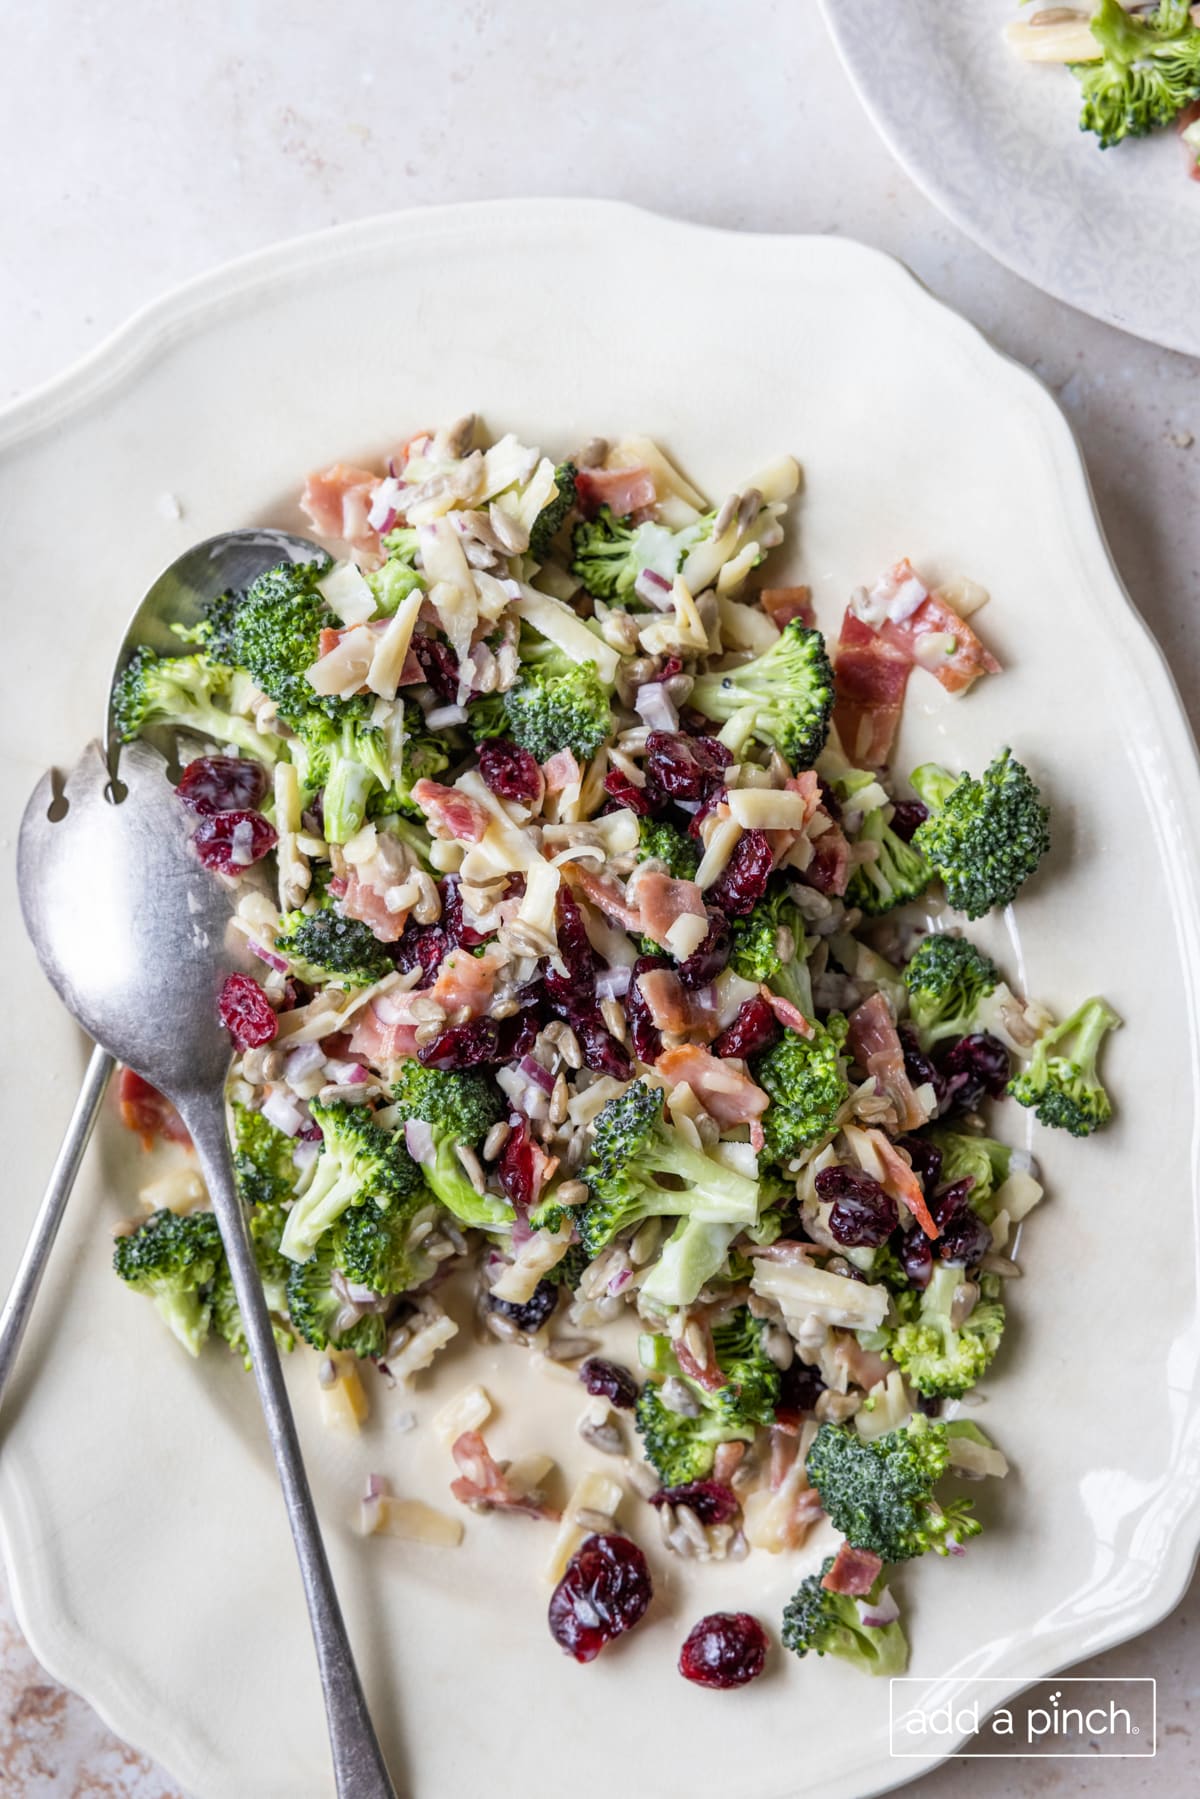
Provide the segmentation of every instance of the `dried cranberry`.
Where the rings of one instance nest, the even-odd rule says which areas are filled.
[[[905,842],[910,842],[916,830],[929,816],[927,809],[920,801],[894,801],[891,823],[891,830]]]
[[[732,951],[732,932],[724,913],[714,908],[708,912],[709,928],[706,936],[697,948],[676,970],[682,984],[690,990],[706,986],[717,979],[727,965]]]
[[[604,789],[618,805],[629,809],[639,816],[649,816],[654,809],[648,790],[635,785],[622,770],[614,767],[609,769],[604,778]]]
[[[478,947],[488,941],[487,935],[464,923],[464,910],[458,878],[448,877],[439,886],[442,907],[441,926],[450,948],[463,947],[468,949]]]
[[[915,1399],[916,1409],[925,1415],[936,1418],[941,1414],[942,1396],[928,1395],[918,1393]]]
[[[222,1023],[229,1032],[238,1050],[243,1051],[271,1042],[277,1034],[277,1018],[262,987],[249,975],[235,973],[226,978],[219,997],[218,1011]]]
[[[744,1686],[763,1672],[768,1644],[766,1633],[754,1617],[746,1613],[714,1613],[702,1619],[690,1632],[681,1651],[678,1667],[685,1679],[708,1689],[723,1690]]]
[[[746,1058],[759,1053],[772,1045],[780,1034],[781,1028],[769,1004],[759,995],[743,1003],[733,1021],[717,1038],[712,1046],[713,1053],[720,1058]]]
[[[592,1072],[608,1075],[617,1080],[629,1080],[634,1068],[627,1051],[608,1031],[599,1018],[583,1016],[574,1019],[572,1026],[581,1049],[584,1067]]]
[[[648,787],[652,801],[655,790],[670,799],[699,802],[707,798],[713,786],[720,785],[723,772],[733,760],[731,752],[716,739],[708,736],[690,737],[680,732],[653,731],[647,737],[645,763]]]
[[[846,892],[848,847],[842,831],[836,826],[825,828],[815,839],[812,857],[800,877],[803,883],[828,896],[841,896]],[[818,814],[825,809],[818,808]]]
[[[501,1189],[519,1213],[526,1214],[533,1200],[535,1162],[533,1141],[527,1124],[523,1122],[512,1128],[496,1165],[496,1173]]]
[[[825,1390],[825,1382],[818,1368],[795,1357],[787,1369],[782,1371],[776,1413],[777,1422],[795,1422],[801,1417],[812,1413],[821,1392]]]
[[[818,774],[817,779],[820,796],[820,806],[835,823],[840,823],[843,816],[843,809],[833,789],[825,779]]]
[[[545,779],[536,758],[527,750],[508,739],[500,738],[483,743],[478,749],[478,763],[480,775],[490,790],[501,798],[532,804],[538,803],[544,791]]]
[[[991,1232],[970,1206],[969,1196],[974,1184],[973,1177],[965,1177],[944,1189],[935,1199],[931,1209],[941,1232],[933,1248],[943,1262],[965,1265],[977,1263],[991,1248]]]
[[[833,1202],[828,1221],[830,1232],[838,1243],[845,1247],[876,1247],[884,1242],[898,1226],[899,1214],[896,1202],[875,1178],[859,1168],[847,1165],[833,1165],[820,1170],[815,1177],[816,1194],[824,1202]]]
[[[556,1308],[562,1289],[557,1285],[548,1281],[540,1281],[528,1301],[520,1304],[499,1299],[489,1294],[487,1300],[489,1310],[509,1320],[523,1333],[533,1335],[546,1323]]]
[[[959,1038],[942,1057],[940,1071],[945,1092],[942,1110],[976,1110],[985,1097],[999,1098],[1004,1094],[1011,1072],[1010,1055],[1005,1045],[989,1033],[985,1032]]]
[[[632,1375],[622,1366],[598,1357],[588,1357],[580,1367],[580,1377],[589,1395],[605,1397],[616,1409],[632,1409],[636,1404],[639,1389]]]
[[[438,925],[418,926],[409,919],[400,938],[391,948],[396,967],[404,973],[418,966],[422,971],[422,978],[418,985],[421,990],[430,985],[450,947],[449,941],[444,931]]]
[[[897,1255],[909,1283],[913,1287],[922,1290],[928,1286],[932,1274],[933,1256],[931,1241],[919,1227],[901,1234],[897,1247]]]
[[[457,703],[459,672],[457,663],[449,646],[441,637],[418,634],[413,637],[411,646],[427,683],[433,688],[438,697],[451,704]]]
[[[662,1037],[653,1021],[649,1006],[641,991],[638,978],[642,973],[671,966],[662,956],[642,956],[634,963],[632,975],[625,1002],[625,1012],[635,1056],[644,1063],[653,1063],[662,1052]]]
[[[740,917],[748,914],[766,890],[774,864],[774,854],[768,835],[761,830],[753,829],[742,833],[727,864],[709,890],[708,898],[731,917]]]
[[[906,1152],[927,1197],[931,1195],[935,1189],[940,1176],[943,1157],[942,1152],[933,1141],[914,1135],[904,1135],[897,1140],[897,1147]]]
[[[486,1017],[474,1019],[460,1026],[450,1027],[417,1051],[418,1058],[424,1065],[444,1070],[462,1069],[516,1059],[528,1052],[536,1039],[539,1023],[535,1013],[517,1013],[501,1021]]]
[[[614,1534],[591,1535],[573,1556],[551,1598],[548,1617],[551,1634],[562,1649],[580,1662],[591,1662],[611,1640],[635,1626],[644,1615],[652,1595],[652,1583],[644,1554],[630,1539]]]
[[[943,1091],[943,1082],[938,1070],[932,1060],[922,1048],[915,1032],[909,1024],[902,1024],[897,1028],[904,1058],[905,1071],[913,1088],[926,1084],[931,1085],[940,1102]]]
[[[213,756],[196,758],[186,766],[176,787],[176,796],[192,813],[203,816],[232,811],[255,810],[267,790],[268,779],[266,770],[261,763],[250,758]]]
[[[589,988],[593,985],[597,966],[597,957],[588,937],[580,909],[572,894],[565,886],[560,885],[556,899],[556,931],[559,957],[574,981]]]
[[[205,815],[201,818],[193,837],[199,858],[205,867],[227,875],[238,876],[269,853],[277,841],[276,831],[260,813],[254,811],[238,810]],[[237,856],[234,855],[235,835],[240,827],[242,832],[236,839]]]
[[[649,1503],[655,1506],[683,1506],[692,1511],[702,1525],[708,1527],[730,1522],[739,1516],[741,1509],[740,1502],[731,1488],[715,1480],[699,1480],[672,1487],[663,1488],[650,1496]]]

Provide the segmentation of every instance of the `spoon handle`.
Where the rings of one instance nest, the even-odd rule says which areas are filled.
[[[306,1595],[325,1698],[338,1799],[396,1799],[366,1703],[324,1547],[243,1208],[235,1186],[226,1131],[224,1101],[220,1095],[195,1095],[179,1106],[197,1149],[224,1246],[250,1349],[262,1406],[283,1492]]]
[[[0,1317],[0,1402],[30,1318],[36,1296],[110,1077],[115,1064],[108,1052],[96,1045],[92,1051],[75,1106],[37,1214]]]

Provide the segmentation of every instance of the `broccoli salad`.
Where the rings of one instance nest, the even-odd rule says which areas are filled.
[[[1132,0],[1098,0],[1096,5],[1080,7],[1046,7],[1008,25],[1006,36],[1020,58],[1035,63],[1069,65],[1081,89],[1080,129],[1094,134],[1103,150],[1174,124],[1182,140],[1191,177],[1200,181],[1200,7],[1187,0],[1154,0],[1148,5]]]
[[[234,890],[247,971],[229,976],[219,1006],[236,1051],[227,1092],[234,1163],[281,1349],[309,1346],[326,1420],[352,1429],[388,1387],[411,1387],[442,1352],[470,1363],[450,1295],[463,1293],[482,1337],[580,1382],[580,1468],[496,1460],[483,1433],[493,1405],[476,1381],[434,1419],[447,1446],[441,1507],[370,1478],[362,1528],[454,1545],[474,1511],[552,1522],[550,1634],[581,1662],[640,1621],[651,1599],[652,1569],[638,1537],[696,1561],[778,1557],[776,1618],[718,1611],[698,1620],[679,1653],[680,1673],[706,1687],[738,1686],[763,1670],[773,1629],[796,1656],[838,1654],[870,1673],[897,1673],[908,1657],[892,1570],[927,1551],[958,1557],[981,1525],[951,1481],[1004,1475],[1006,1458],[964,1411],[1002,1344],[1019,1226],[1043,1195],[1033,1156],[1003,1140],[1003,1114],[1085,1138],[1110,1118],[1098,1061],[1117,1014],[1097,997],[1060,1019],[1019,991],[961,925],[1011,905],[1051,843],[1050,816],[1033,775],[1005,744],[982,767],[890,766],[908,680],[959,695],[1000,669],[970,621],[988,596],[969,580],[933,587],[904,559],[854,594],[829,641],[816,626],[810,589],[771,577],[800,469],[785,455],[713,507],[648,438],[593,441],[560,463],[471,419],[408,439],[378,471],[338,464],[310,476],[301,502],[316,535],[341,552],[278,567],[216,602],[165,659],[142,651],[122,674],[115,708],[121,738],[168,732],[198,857]],[[116,1243],[115,1268],[193,1356],[210,1337],[250,1360],[218,1233],[196,1170],[180,1152]],[[125,1121],[145,1137],[184,1135],[170,1105],[128,1070],[119,1090]],[[841,1544],[799,1583],[796,1556],[812,1533]]]

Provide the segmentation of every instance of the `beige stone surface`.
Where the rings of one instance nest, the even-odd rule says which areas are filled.
[[[975,249],[921,197],[876,139],[836,61],[812,0],[767,0],[751,8],[704,0],[613,0],[605,8],[564,6],[561,0],[464,0],[336,10],[309,0],[218,0],[199,22],[190,9],[134,0],[66,0],[38,9],[3,0],[6,83],[0,115],[0,242],[0,400],[16,397],[88,349],[142,302],[217,262],[288,235],[394,207],[515,193],[601,194],[730,228],[854,235],[904,258],[928,285],[1049,382],[1078,432],[1111,544],[1130,590],[1167,654],[1194,722],[1200,721],[1200,637],[1195,622],[1200,573],[1200,366],[1132,339],[1041,295]],[[1159,1755],[1153,1762],[951,1763],[909,1789],[933,1799],[997,1799],[1013,1793],[1094,1794],[1100,1799],[1168,1799],[1197,1790],[1200,1608],[1195,1585],[1187,1602],[1153,1631],[1087,1665],[1087,1672],[1155,1675],[1159,1683]],[[116,1742],[90,1710],[39,1671],[0,1595],[0,1793],[19,1799],[176,1799],[171,1779]]]

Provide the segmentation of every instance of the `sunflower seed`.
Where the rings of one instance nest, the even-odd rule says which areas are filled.
[[[499,1120],[488,1133],[483,1143],[482,1152],[484,1161],[493,1161],[499,1156],[511,1133],[511,1128],[506,1120]]]

